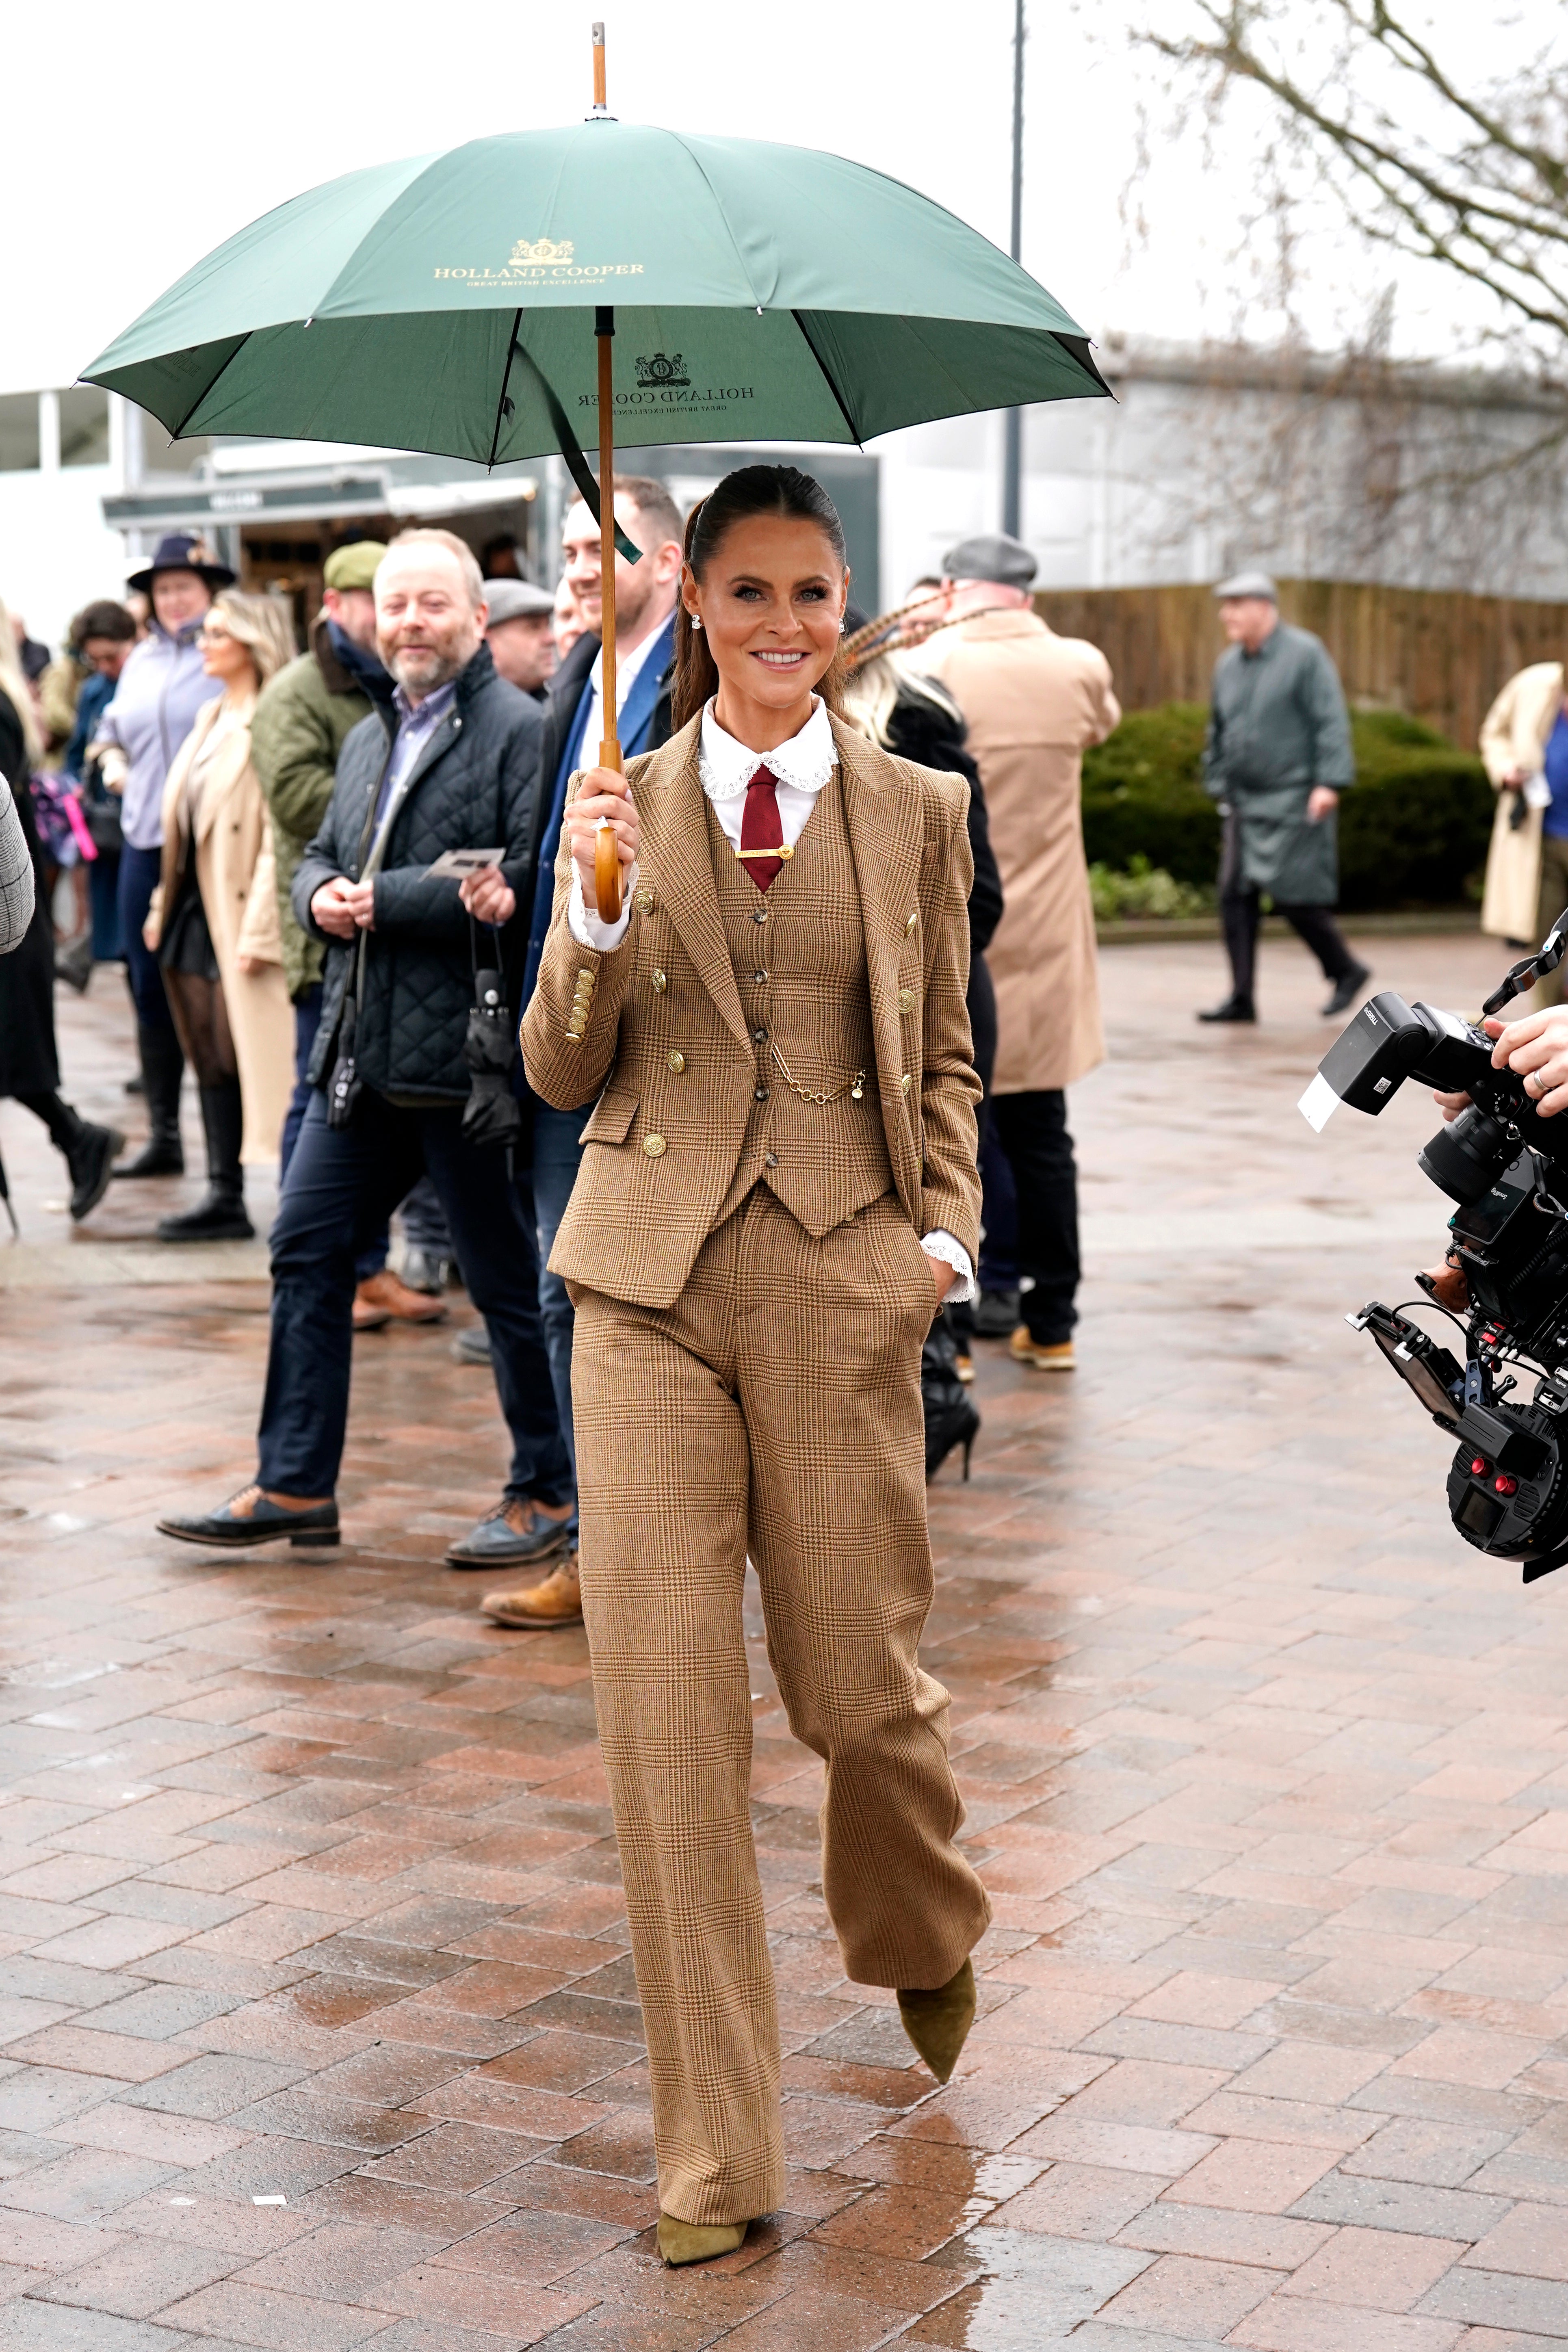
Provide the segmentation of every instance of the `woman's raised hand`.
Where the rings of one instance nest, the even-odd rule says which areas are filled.
[[[569,848],[581,880],[584,905],[589,912],[597,913],[595,877],[595,847],[601,819],[607,819],[616,835],[617,854],[624,876],[637,862],[640,842],[640,824],[626,778],[611,769],[597,768],[584,774],[577,795],[564,812]]]

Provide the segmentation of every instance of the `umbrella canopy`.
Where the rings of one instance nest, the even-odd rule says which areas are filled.
[[[83,373],[149,411],[173,434],[250,435],[395,446],[496,464],[598,437],[595,312],[613,305],[616,340],[614,429],[618,446],[766,438],[856,443],[900,425],[989,408],[1107,393],[1081,330],[1039,284],[954,215],[886,175],[816,151],[591,120],[574,128],[502,135],[347,175],[284,204],[213,251],[119,337]]]

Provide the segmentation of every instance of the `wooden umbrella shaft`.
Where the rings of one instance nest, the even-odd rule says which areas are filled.
[[[616,662],[616,568],[614,475],[613,309],[601,307],[596,313],[598,374],[599,467],[602,625],[602,734],[599,764],[618,773],[624,770],[618,737]],[[605,823],[600,826],[595,844],[595,894],[599,917],[610,924],[619,919],[622,905],[621,870],[615,830]]]

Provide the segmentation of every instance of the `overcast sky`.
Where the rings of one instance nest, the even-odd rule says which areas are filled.
[[[248,220],[297,192],[366,163],[581,116],[591,100],[589,26],[596,6],[524,0],[456,0],[442,7],[359,9],[276,0],[262,7],[175,11],[76,0],[63,16],[38,7],[13,10],[5,38],[9,104],[0,168],[8,231],[0,390],[66,383],[191,262]],[[625,118],[832,149],[910,182],[1005,246],[1007,238],[1013,0],[802,0],[787,9],[741,8],[734,0],[595,0],[608,18],[611,109]],[[1152,224],[1147,243],[1129,243],[1120,203],[1132,167],[1141,80],[1127,47],[1121,0],[1030,0],[1024,263],[1089,331],[1184,337],[1230,331],[1244,276],[1230,262],[1230,226],[1248,197],[1246,152],[1206,155],[1197,131],[1162,144],[1146,195]],[[1390,270],[1325,234],[1306,309],[1329,341],[1347,311],[1365,310]],[[1440,352],[1454,336],[1455,299],[1441,281],[1407,274],[1399,302],[1403,346]],[[1436,0],[1444,19],[1483,14]]]

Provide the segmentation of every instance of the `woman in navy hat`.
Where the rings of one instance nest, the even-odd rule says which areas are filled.
[[[150,595],[153,617],[150,634],[132,653],[97,731],[98,742],[109,746],[100,770],[108,787],[120,793],[123,843],[119,878],[119,908],[149,1121],[149,1141],[135,1158],[116,1167],[115,1175],[136,1177],[183,1173],[178,1110],[184,1060],[156,958],[143,943],[143,926],[161,870],[163,793],[169,768],[201,709],[221,691],[220,682],[205,674],[198,637],[215,593],[236,579],[198,538],[180,532],[163,538],[152,561],[130,577],[128,587]]]

